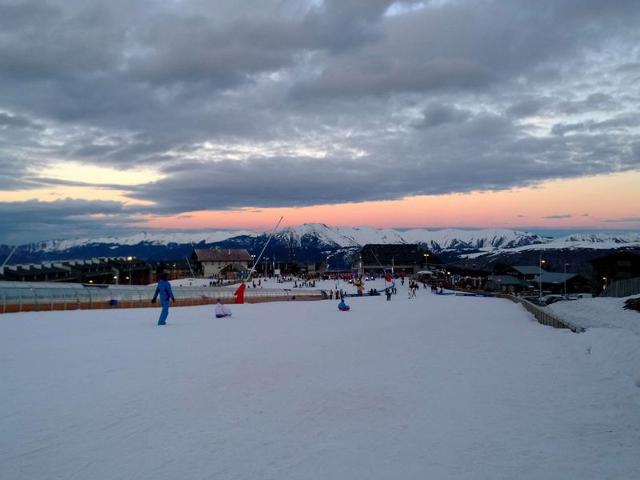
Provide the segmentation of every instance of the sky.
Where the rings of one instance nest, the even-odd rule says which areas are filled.
[[[155,229],[270,229],[282,214],[289,226],[312,221],[338,225],[408,228],[427,227],[640,230],[640,7],[638,0],[432,0],[428,1],[358,0],[111,0],[0,0],[0,243],[21,243],[56,238],[83,237]]]

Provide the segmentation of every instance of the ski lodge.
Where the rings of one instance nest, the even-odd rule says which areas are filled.
[[[252,261],[252,255],[245,249],[194,249],[192,256],[197,272],[206,278],[211,278],[223,276],[228,277],[237,276],[238,273],[245,271],[249,269]]]

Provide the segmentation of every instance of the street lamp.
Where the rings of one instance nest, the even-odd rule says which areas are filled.
[[[132,285],[132,262],[134,258],[133,256],[127,256],[126,259],[128,263],[129,276],[125,278],[129,280],[129,285]]]
[[[539,262],[539,299],[543,298],[542,297],[542,265],[546,262],[542,258],[540,253]]]
[[[564,294],[566,300],[567,294],[567,267],[568,263],[564,263]]]

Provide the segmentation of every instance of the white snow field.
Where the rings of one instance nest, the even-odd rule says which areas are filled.
[[[0,478],[13,480],[216,479],[640,479],[640,389],[624,370],[597,352],[616,347],[601,327],[579,334],[538,325],[522,307],[506,300],[432,295],[422,290],[410,301],[404,288],[388,303],[383,296],[348,299],[353,311],[338,313],[335,301],[274,303],[232,306],[233,318],[215,320],[212,306],[173,308],[166,327],[155,326],[159,309],[104,310],[10,314],[0,316]]]

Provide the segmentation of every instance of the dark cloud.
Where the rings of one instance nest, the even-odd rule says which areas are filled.
[[[465,121],[470,115],[470,113],[452,106],[445,105],[431,104],[423,111],[423,120],[416,126],[423,128],[429,128],[450,123],[459,123]]]
[[[437,1],[275,0],[158,2],[149,0],[100,2],[96,0],[0,1],[0,189],[11,190],[57,185],[92,186],[91,182],[56,180],[38,174],[54,161],[65,160],[120,169],[153,168],[164,176],[160,181],[129,188],[133,197],[155,202],[146,211],[179,214],[206,209],[302,205],[398,198],[408,195],[503,189],[534,184],[546,180],[640,169],[640,142],[636,139],[640,120],[640,69],[636,54],[640,38],[640,6],[637,1],[555,0],[501,2],[496,0]],[[83,211],[127,218],[129,211],[115,212],[109,203],[57,203],[58,213]],[[94,217],[75,218],[77,228],[102,228]],[[48,233],[46,221],[27,215],[35,229]],[[5,204],[5,212],[20,211],[20,204]]]
[[[0,202],[0,216],[3,222],[2,243],[21,243],[42,240],[48,238],[60,238],[63,230],[68,237],[89,234],[100,234],[123,231],[128,223],[132,222],[125,212],[122,204],[110,201],[95,201],[66,199],[49,202],[33,200],[18,202]]]
[[[25,117],[16,115],[11,115],[4,112],[0,112],[0,129],[7,128],[20,128],[39,129],[42,128],[29,119]]]
[[[569,214],[557,214],[555,215],[551,215],[542,217],[542,218],[547,219],[568,219],[573,217],[573,215]]]

